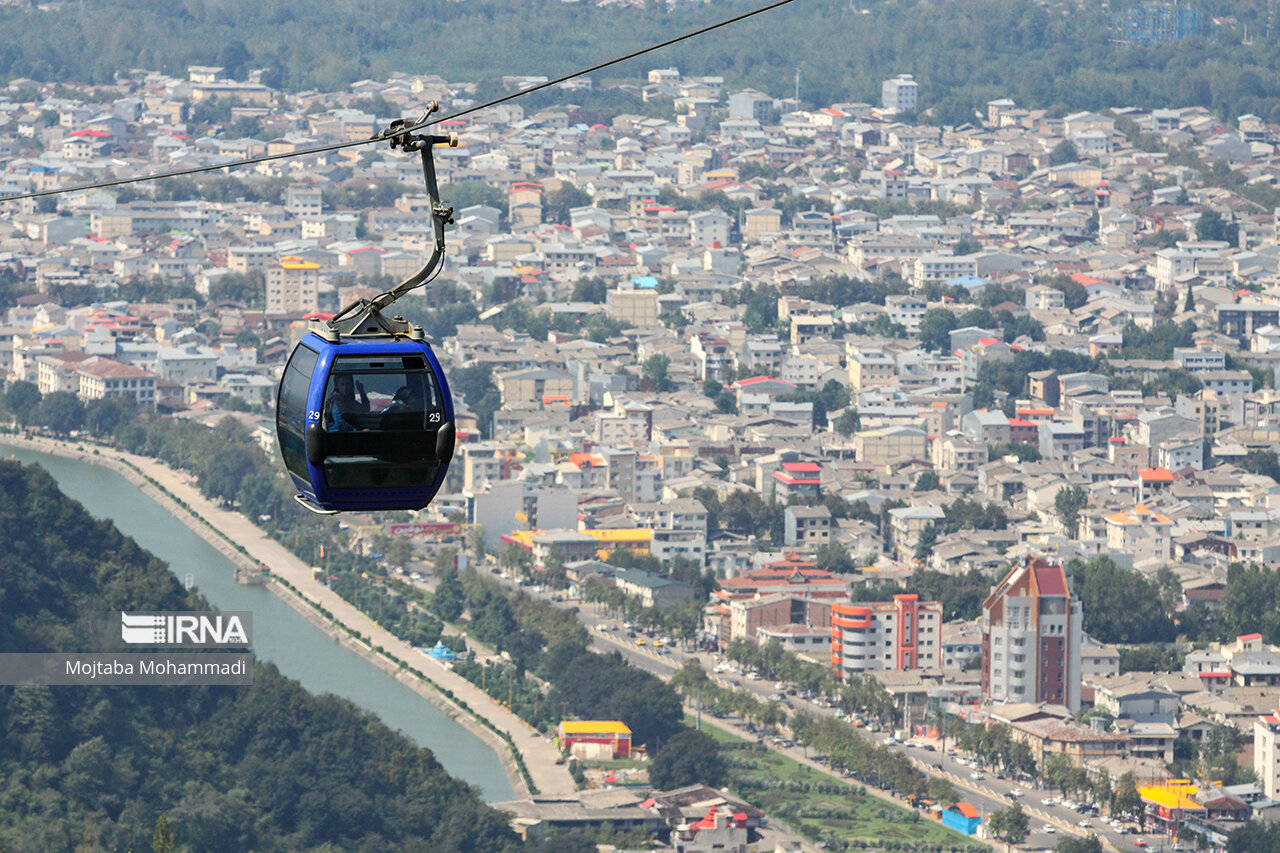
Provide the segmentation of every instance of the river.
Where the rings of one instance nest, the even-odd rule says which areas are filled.
[[[447,771],[475,786],[486,802],[510,801],[516,795],[498,757],[483,741],[391,676],[343,646],[263,587],[239,585],[235,580],[233,563],[115,471],[90,463],[4,445],[4,450],[26,464],[37,463],[50,472],[66,495],[82,503],[95,517],[108,519],[147,550],[167,562],[181,581],[190,581],[213,605],[224,610],[252,610],[255,657],[274,662],[281,672],[315,693],[332,692],[371,712],[421,746],[430,749]]]

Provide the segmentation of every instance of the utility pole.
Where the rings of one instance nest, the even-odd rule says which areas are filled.
[[[938,709],[940,740],[940,751],[944,757],[946,753],[946,719],[947,715],[945,706],[940,698]]]

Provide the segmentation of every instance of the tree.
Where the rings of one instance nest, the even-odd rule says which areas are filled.
[[[850,406],[845,408],[834,424],[834,428],[837,433],[843,436],[847,437],[858,431],[860,424],[859,413],[855,407]]]
[[[1130,647],[1124,647],[1119,650],[1119,670],[1121,674],[1128,672],[1175,672],[1181,669],[1180,656],[1173,650],[1167,648],[1162,644],[1153,643]]]
[[[1067,530],[1069,537],[1076,538],[1078,531],[1079,512],[1087,505],[1088,495],[1081,486],[1067,486],[1060,489],[1055,496],[1054,503],[1055,511]]]
[[[948,807],[952,806],[960,799],[956,787],[948,780],[931,776],[928,783],[928,794],[929,798]]]
[[[1251,821],[1232,831],[1228,837],[1226,849],[1227,853],[1280,853],[1280,825],[1258,821]]]
[[[176,841],[166,816],[162,814],[157,819],[152,841],[153,850],[157,853],[173,853],[176,849]]]
[[[941,488],[941,480],[935,469],[926,469],[919,474],[916,479],[914,485],[913,490],[919,492],[937,490]]]
[[[924,528],[919,535],[914,554],[915,559],[922,562],[926,561],[933,554],[933,550],[937,543],[938,537],[938,532],[936,524],[931,523]]]
[[[85,420],[85,407],[77,395],[69,391],[54,391],[44,396],[32,415],[33,422],[41,424],[57,434],[65,435],[82,428]]]
[[[1029,834],[1029,820],[1022,808],[1020,803],[1016,803],[1010,808],[993,813],[989,819],[989,827],[993,836],[1006,843],[1006,849],[1013,844],[1020,844]]]
[[[1103,853],[1103,848],[1101,842],[1096,835],[1090,835],[1086,838],[1072,837],[1062,837],[1053,848],[1053,853]]]
[[[1126,772],[1117,781],[1112,803],[1112,813],[1120,815],[1132,814],[1141,807],[1141,800],[1137,790],[1136,779],[1133,772]]]
[[[492,378],[492,366],[485,364],[477,364],[451,371],[449,378],[450,387],[454,394],[461,396],[476,415],[480,430],[487,432],[492,428],[492,415],[501,405],[501,398]]]
[[[430,608],[435,615],[445,622],[452,622],[456,620],[462,615],[465,605],[465,595],[456,572],[447,572],[440,580],[430,600]]]
[[[568,223],[570,211],[574,208],[587,206],[592,203],[591,196],[571,183],[563,182],[559,188],[549,191],[543,196],[542,204],[545,221],[557,223]]]
[[[1218,211],[1210,209],[1202,211],[1195,227],[1196,238],[1201,241],[1224,241],[1235,248],[1238,238],[1238,225],[1234,222],[1228,223]]]
[[[1280,457],[1274,450],[1256,450],[1248,452],[1240,464],[1241,468],[1250,473],[1266,476],[1280,483]]]
[[[1084,628],[1089,635],[1105,643],[1139,644],[1172,641],[1176,634],[1176,627],[1162,605],[1159,591],[1155,584],[1139,573],[1122,569],[1107,556],[1103,555],[1084,562],[1074,560],[1068,563],[1067,570],[1072,579],[1073,589],[1080,599],[1084,618]]]
[[[1202,778],[1222,781],[1224,785],[1239,784],[1250,781],[1253,773],[1240,767],[1236,757],[1242,745],[1243,737],[1239,730],[1230,725],[1215,725],[1200,745],[1199,756],[1200,763],[1199,772]]]
[[[839,574],[848,574],[857,571],[857,567],[849,553],[847,548],[838,544],[828,543],[820,546],[816,549],[814,557],[816,567],[823,570]]]
[[[655,789],[667,790],[697,784],[703,784],[715,787],[722,783],[727,769],[718,741],[707,733],[691,729],[682,729],[663,744],[651,762],[649,771],[650,781]]]
[[[650,391],[661,392],[669,390],[671,384],[668,377],[669,357],[664,354],[656,354],[646,359],[642,367],[643,376]]]
[[[942,309],[928,309],[922,317],[920,325],[919,336],[922,347],[932,351],[948,351],[950,347],[950,332],[959,327],[956,316],[952,312]]]
[[[606,301],[608,284],[604,279],[599,277],[589,277],[580,279],[575,283],[571,298],[572,302],[588,302],[601,304]]]
[[[1056,289],[1063,293],[1065,307],[1069,310],[1074,310],[1084,305],[1088,300],[1088,291],[1083,285],[1066,275],[1060,274],[1039,279],[1039,283]]]
[[[697,660],[691,659],[685,661],[681,668],[674,673],[670,682],[671,686],[688,698],[694,697],[710,684],[710,678]]]
[[[19,380],[10,384],[4,395],[4,409],[15,418],[20,425],[25,426],[29,423],[32,415],[41,401],[42,395],[35,384],[27,381]]]
[[[1050,152],[1049,162],[1050,166],[1061,165],[1076,162],[1079,158],[1079,154],[1076,148],[1072,142],[1068,140],[1063,140],[1056,145]]]

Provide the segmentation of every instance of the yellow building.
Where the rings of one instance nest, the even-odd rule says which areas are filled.
[[[515,531],[502,538],[507,543],[531,551],[540,562],[554,550],[558,550],[567,562],[594,557],[604,559],[618,550],[626,550],[638,555],[648,555],[654,532],[645,528],[607,528],[573,531],[551,531],[531,530]]]
[[[1095,187],[1102,179],[1102,171],[1100,167],[1078,162],[1054,167],[1050,167],[1048,178],[1051,183],[1070,183],[1083,187]]]
[[[618,550],[625,550],[638,555],[648,555],[654,532],[646,528],[606,528],[581,530],[580,532],[597,539],[601,546],[597,553],[600,558],[604,559]]]
[[[540,406],[548,398],[571,398],[573,391],[573,379],[567,372],[542,368],[529,368],[496,375],[496,384],[504,407],[520,404]]]
[[[1172,551],[1172,523],[1170,519],[1149,509],[1144,503],[1138,503],[1133,510],[1109,514],[1106,518],[1108,547],[1110,551],[1131,554],[1135,562],[1153,559],[1169,559]]]
[[[627,328],[656,326],[658,322],[658,293],[652,289],[636,289],[630,290],[614,289],[607,292],[607,309],[610,316]]]
[[[857,349],[849,354],[847,368],[852,390],[861,391],[876,387],[894,384],[896,380],[896,367],[894,361],[881,351]]]
[[[745,236],[746,242],[758,242],[767,237],[775,236],[781,232],[781,212],[773,208],[756,208],[745,212]]]
[[[295,256],[286,256],[268,267],[266,278],[266,314],[289,314],[313,312],[319,310],[320,266]]]
[[[927,437],[923,430],[915,427],[897,426],[862,431],[855,435],[855,453],[857,461],[878,465],[886,465],[889,461],[905,457],[927,459]]]

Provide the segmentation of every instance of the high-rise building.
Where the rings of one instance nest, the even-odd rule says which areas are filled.
[[[899,74],[895,78],[882,82],[882,105],[885,110],[895,112],[915,112],[917,107],[919,87],[912,74]]]
[[[1265,796],[1274,800],[1280,793],[1280,709],[1269,715],[1259,717],[1254,724],[1254,771]]]
[[[937,602],[921,602],[915,594],[894,595],[892,602],[835,604],[832,608],[832,666],[840,676],[871,670],[905,670],[941,667],[941,604]]]
[[[1082,620],[1079,600],[1073,596],[1063,567],[1040,559],[1028,562],[1025,558],[995,588],[983,604],[981,685],[984,698],[999,702],[1044,702],[1064,705],[1074,712],[1080,707]]]

